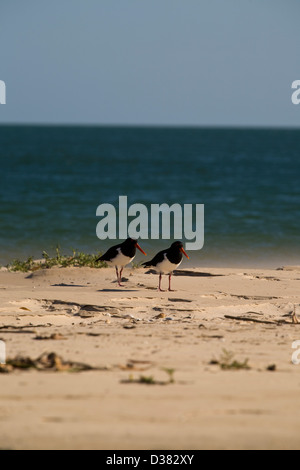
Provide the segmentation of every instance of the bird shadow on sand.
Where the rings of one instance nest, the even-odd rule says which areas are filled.
[[[130,289],[126,289],[126,288],[124,290],[124,287],[126,287],[127,286],[124,286],[117,289],[100,289],[96,292],[123,292],[121,291],[126,290],[126,292],[138,292],[138,290],[134,289],[136,290]]]
[[[224,276],[224,274],[214,274],[205,272],[201,272],[185,270],[176,270],[173,272],[173,276],[179,276],[198,277],[217,277]],[[147,271],[146,270],[145,274],[157,274],[157,272],[155,270],[151,269]]]
[[[89,287],[86,285],[81,285],[69,284],[61,283],[59,284],[52,284],[51,287],[73,287],[80,288]]]
[[[185,270],[175,270],[173,274],[175,276],[179,276],[198,277],[217,277],[224,276],[224,274],[214,274],[205,272],[201,272]]]

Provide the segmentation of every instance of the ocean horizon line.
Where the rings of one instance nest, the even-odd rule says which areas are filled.
[[[18,122],[0,122],[0,127],[32,127],[36,128],[40,127],[45,128],[103,128],[130,129],[134,128],[147,129],[176,129],[223,130],[252,130],[256,131],[259,130],[266,131],[264,130],[285,131],[300,131],[300,126],[278,125],[263,125],[223,124],[175,124],[137,123],[62,123],[30,122],[26,123]]]

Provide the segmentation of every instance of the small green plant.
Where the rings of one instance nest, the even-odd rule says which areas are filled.
[[[239,360],[234,359],[234,353],[226,350],[227,349],[223,349],[223,352],[219,360],[215,360],[211,361],[211,364],[214,364],[219,365],[222,370],[250,370],[249,361],[247,358],[244,362],[237,361]]]
[[[157,385],[161,385],[161,386],[175,383],[174,377],[175,369],[165,368],[161,369],[168,374],[169,378],[169,380],[165,381],[156,380],[153,376],[146,376],[142,375],[137,379],[136,380],[132,374],[131,373],[128,380],[124,380],[120,381],[123,383],[130,384],[136,384]]]
[[[156,382],[154,378],[152,377],[154,376],[140,376],[139,380],[138,381],[139,383],[144,384],[152,385],[156,384]]]
[[[72,250],[73,252],[71,256],[63,255],[59,246],[57,246],[55,252],[55,256],[51,257],[45,250],[42,254],[43,260],[41,261],[34,261],[33,257],[29,257],[27,260],[23,261],[16,259],[6,266],[9,271],[16,272],[24,272],[33,271],[41,269],[50,269],[55,266],[64,267],[79,267],[102,268],[108,266],[103,262],[97,262],[97,260],[101,255],[101,253],[93,254],[87,254],[76,250]]]
[[[132,269],[137,269],[141,267],[142,267],[142,263],[141,262],[137,263],[138,262],[133,262],[131,263]]]
[[[9,270],[10,271],[15,272],[19,271],[20,272],[27,272],[35,269],[36,264],[31,256],[27,260],[23,261],[22,261],[18,259],[14,259],[11,264],[10,264],[6,266]]]
[[[162,370],[166,372],[168,374],[169,378],[169,383],[173,383],[175,382],[174,377],[175,369],[169,368],[163,368]]]

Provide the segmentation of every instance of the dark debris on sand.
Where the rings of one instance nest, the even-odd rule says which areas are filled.
[[[32,370],[42,371],[65,372],[78,372],[96,370],[105,370],[102,368],[95,368],[87,364],[63,360],[62,358],[55,353],[45,353],[41,355],[41,356],[34,360],[29,357],[17,356],[16,358],[7,360],[6,364],[0,365],[0,373],[10,373],[17,370]]]

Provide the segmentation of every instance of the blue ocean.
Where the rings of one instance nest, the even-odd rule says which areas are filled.
[[[185,261],[185,266],[274,267],[300,263],[299,241],[300,187],[300,130],[166,127],[136,127],[0,126],[0,264],[4,265],[16,258],[34,257],[40,259],[43,250],[53,253],[58,244],[66,255],[75,249],[91,253],[103,251],[116,241],[100,241],[96,235],[97,218],[96,211],[100,204],[109,203],[118,207],[119,195],[128,196],[128,204],[141,203],[148,207],[152,204],[205,204],[205,243],[202,250],[189,252],[191,262]],[[140,240],[141,245],[150,255],[169,245],[169,240]]]

